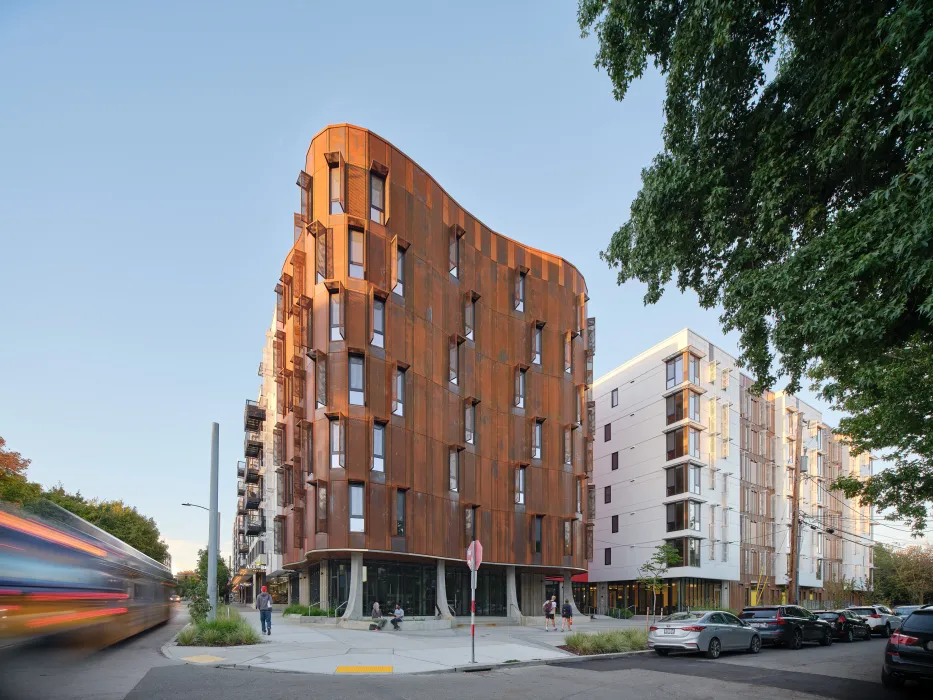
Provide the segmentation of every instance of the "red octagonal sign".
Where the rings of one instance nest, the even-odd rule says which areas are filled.
[[[471,571],[475,571],[479,569],[482,561],[482,557],[483,549],[480,541],[476,540],[475,539],[467,549],[467,563]]]

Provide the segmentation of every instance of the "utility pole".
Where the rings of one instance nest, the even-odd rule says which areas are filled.
[[[792,570],[788,575],[787,596],[795,604],[799,604],[799,570],[800,548],[800,522],[799,503],[800,481],[800,463],[802,436],[802,412],[798,409],[796,413],[796,433],[794,463],[793,492],[792,501],[791,545],[790,559]]]
[[[211,430],[211,458],[209,530],[208,571],[208,580],[207,585],[210,608],[208,619],[213,621],[216,617],[218,592],[217,587],[217,567],[219,536],[218,491],[219,461],[218,455],[219,445],[219,423],[213,422]]]

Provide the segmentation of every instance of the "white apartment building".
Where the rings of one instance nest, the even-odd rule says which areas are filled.
[[[735,358],[686,328],[596,380],[593,391],[596,407],[593,484],[590,498],[595,500],[594,551],[586,584],[576,586],[577,604],[600,610],[626,608],[644,612],[652,595],[638,581],[639,569],[661,543],[668,542],[681,554],[682,564],[670,569],[656,605],[660,609],[707,605],[738,607],[756,602],[777,602],[785,593],[790,536],[787,497],[793,486],[793,472],[787,476],[788,453],[792,463],[797,415],[804,417],[803,443],[813,467],[801,477],[801,514],[806,521],[801,542],[801,598],[818,597],[824,576],[855,578],[863,582],[870,576],[870,513],[826,487],[837,474],[854,468],[866,475],[870,458],[866,455],[850,459],[846,448],[831,433],[817,410],[784,393],[755,396],[749,390],[753,380],[737,368]]]

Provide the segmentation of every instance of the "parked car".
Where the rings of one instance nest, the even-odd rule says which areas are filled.
[[[757,654],[761,647],[761,637],[755,630],[728,612],[716,611],[691,611],[675,613],[664,617],[649,628],[648,643],[649,648],[654,648],[659,655],[665,656],[672,651],[704,651],[708,658],[717,659],[722,651],[739,650]]]
[[[833,625],[833,638],[849,642],[859,639],[865,640],[870,639],[872,632],[871,627],[864,618],[850,610],[818,610],[813,612],[817,617]]]
[[[833,643],[833,628],[830,623],[819,618],[800,606],[785,605],[745,607],[739,617],[758,632],[763,642],[779,646],[785,645],[789,648],[796,650],[800,649],[804,642],[817,642],[825,647]]]
[[[853,606],[848,608],[857,614],[865,617],[872,629],[872,632],[879,634],[884,637],[890,637],[892,632],[900,627],[901,622],[901,618],[896,615],[888,608],[882,605],[871,605],[867,606]]]
[[[906,618],[910,614],[916,610],[927,607],[923,605],[904,605],[902,606],[897,606],[893,608],[893,613],[902,619]]]
[[[901,627],[889,639],[886,645],[881,680],[884,687],[890,689],[901,687],[906,680],[916,680],[933,679],[933,607],[924,607],[913,612],[903,620]]]

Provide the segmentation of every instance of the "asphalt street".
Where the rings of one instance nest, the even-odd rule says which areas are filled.
[[[644,698],[648,700],[684,700],[695,698],[778,700],[803,700],[817,697],[862,700],[892,697],[880,687],[879,678],[884,639],[828,647],[808,646],[800,651],[765,649],[760,655],[730,654],[713,661],[693,656],[671,656],[664,658],[651,654],[569,665],[535,666],[488,672],[395,676],[333,676],[192,666],[171,662],[160,655],[159,649],[184,623],[183,613],[165,626],[98,653],[76,658],[70,650],[34,649],[0,658],[0,698],[53,700],[101,698],[105,700],[228,700],[232,697],[261,697],[265,699],[340,699],[483,700],[502,698],[535,700]],[[907,688],[904,698],[929,697],[929,688]]]

